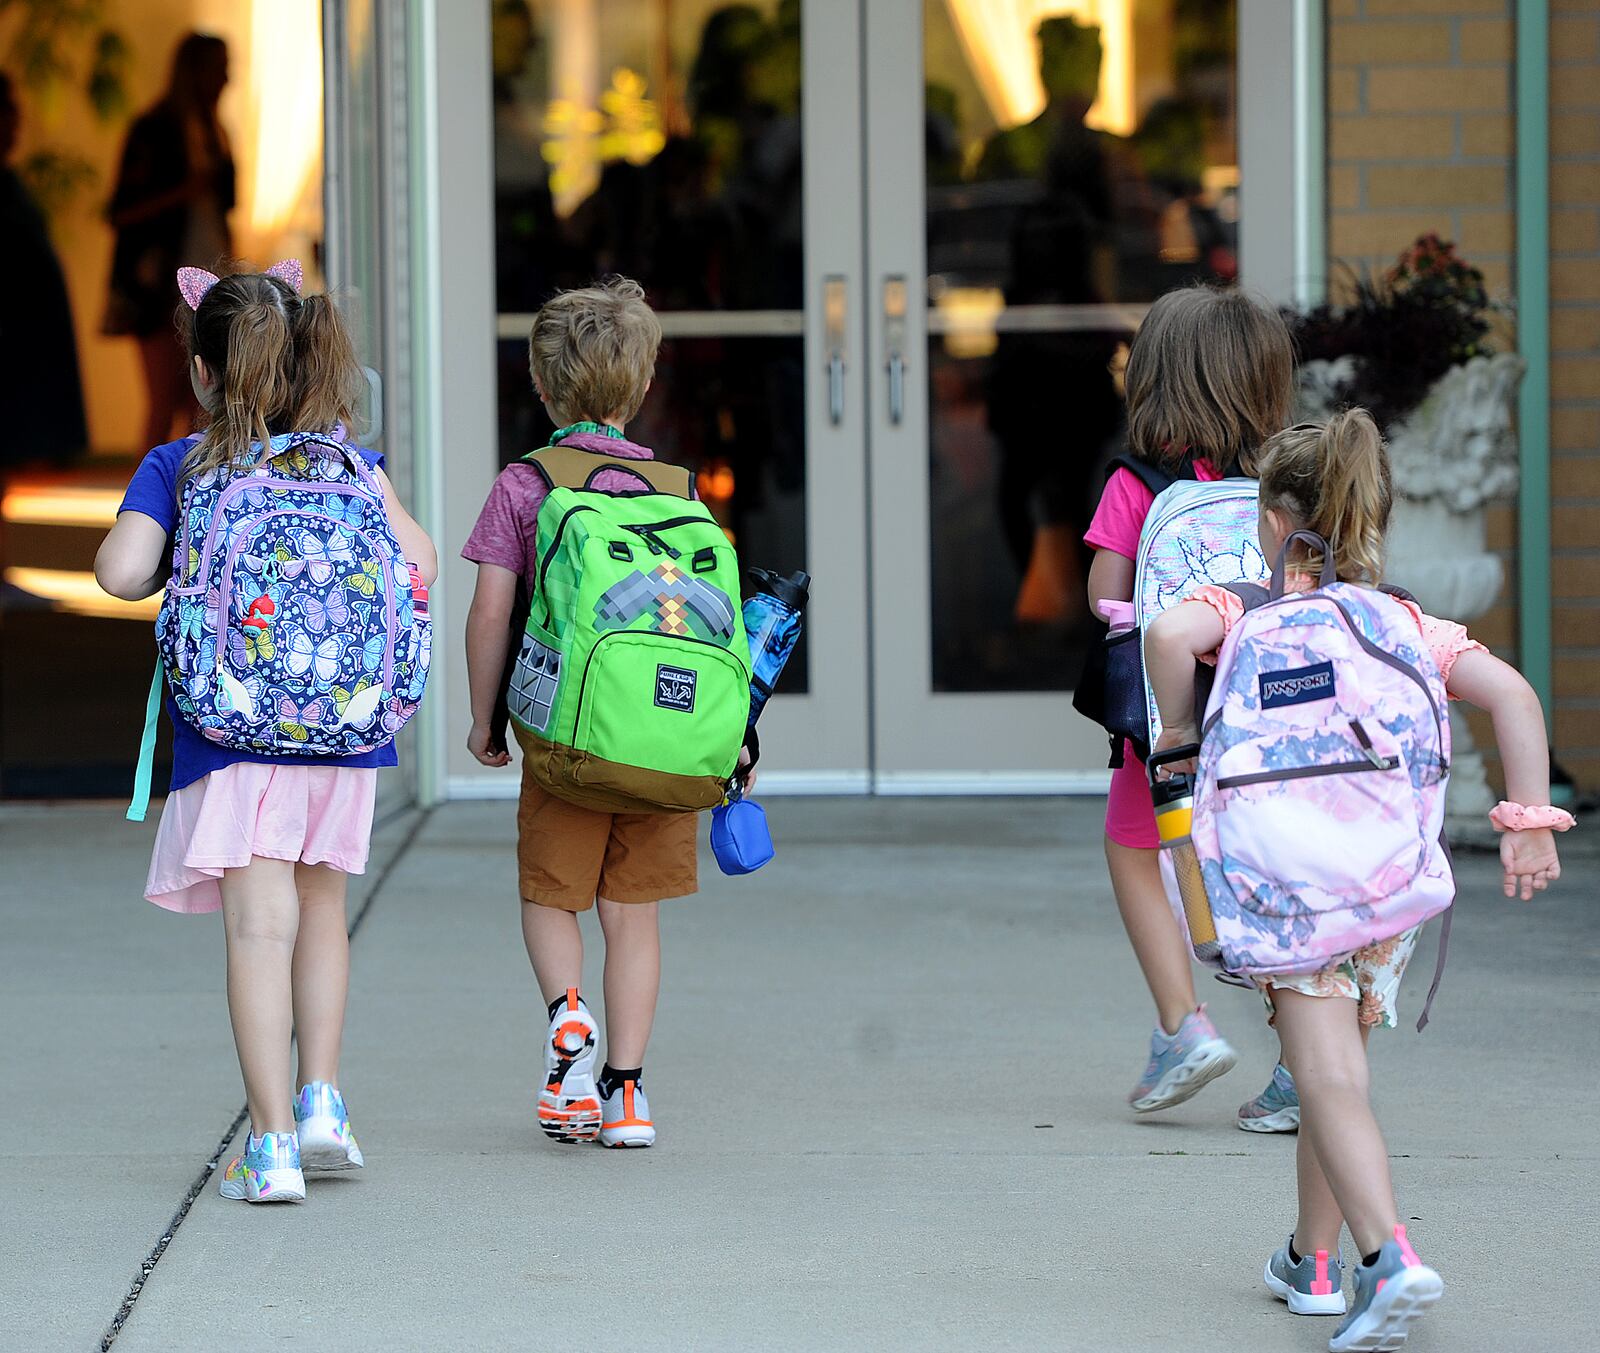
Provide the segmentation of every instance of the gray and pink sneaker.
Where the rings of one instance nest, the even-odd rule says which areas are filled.
[[[1341,1256],[1337,1252],[1331,1257],[1325,1249],[1295,1260],[1291,1250],[1293,1235],[1269,1260],[1264,1273],[1264,1282],[1272,1293],[1287,1304],[1291,1312],[1300,1315],[1343,1315],[1347,1309],[1342,1286]]]
[[[1354,1268],[1354,1297],[1348,1314],[1329,1341],[1329,1353],[1381,1353],[1402,1348],[1414,1322],[1442,1297],[1445,1287],[1439,1274],[1421,1262],[1406,1236],[1406,1228],[1401,1224],[1395,1228],[1394,1238],[1382,1246],[1373,1265],[1359,1264]]]

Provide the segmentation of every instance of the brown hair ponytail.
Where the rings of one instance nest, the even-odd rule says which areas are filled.
[[[1301,424],[1271,437],[1263,451],[1260,476],[1262,506],[1288,513],[1296,525],[1321,535],[1333,547],[1335,571],[1341,581],[1376,585],[1382,580],[1385,536],[1392,505],[1392,482],[1388,455],[1379,430],[1367,410],[1356,408],[1337,413],[1325,425]]]
[[[329,431],[341,425],[351,430],[362,382],[361,367],[346,326],[329,296],[319,294],[302,297],[292,311],[295,369],[293,426],[296,430]]]
[[[324,295],[301,297],[282,278],[254,272],[224,277],[213,285],[187,319],[188,354],[200,357],[217,383],[212,397],[212,424],[183,464],[182,480],[214,469],[241,470],[249,467],[272,436],[290,431],[327,432],[352,422],[362,373],[349,335],[332,302]]]

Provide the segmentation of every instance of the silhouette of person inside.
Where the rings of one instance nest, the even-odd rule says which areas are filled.
[[[1000,446],[999,509],[1005,537],[1022,580],[1015,607],[1018,620],[1031,623],[1067,623],[1086,614],[1082,595],[1083,557],[1078,539],[1093,470],[1105,441],[1115,434],[1120,410],[1109,366],[1117,335],[1064,322],[1045,331],[1010,331],[999,334],[990,377],[988,422]],[[1114,212],[1110,139],[1084,123],[1100,85],[1101,45],[1099,29],[1064,17],[1041,21],[1036,33],[1046,106],[1032,121],[997,133],[985,148],[978,165],[977,178],[1032,181],[1037,188],[1024,196],[1013,222],[1004,295],[1007,306],[1078,306],[1109,302],[1115,295]]]
[[[149,398],[145,440],[151,446],[168,441],[178,412],[193,408],[184,356],[176,339],[173,318],[178,299],[174,272],[184,264],[214,269],[233,252],[228,216],[235,204],[236,173],[228,136],[218,117],[218,102],[228,82],[228,49],[222,38],[193,32],[181,40],[175,52],[168,88],[160,100],[131,124],[107,216],[116,233],[105,333],[131,336],[138,342]]]
[[[4,240],[8,273],[5,285],[0,287],[0,409],[5,410],[5,436],[0,439],[0,471],[31,461],[66,462],[84,452],[88,440],[80,372],[70,300],[60,261],[50,239],[45,218],[11,163],[20,133],[21,115],[10,78],[0,72],[0,240]]]

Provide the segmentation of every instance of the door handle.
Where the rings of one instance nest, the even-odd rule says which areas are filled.
[[[375,443],[381,438],[384,427],[383,400],[383,387],[381,375],[371,366],[363,366],[362,371],[368,386],[369,394],[368,424],[364,434],[367,441]]]
[[[888,410],[890,423],[897,426],[903,422],[905,399],[905,349],[908,293],[906,279],[903,275],[887,275],[883,284],[883,314],[886,368],[888,379]]]
[[[829,414],[831,423],[837,427],[843,422],[845,411],[845,381],[848,321],[847,282],[843,275],[827,275],[823,283],[823,305],[827,352]]]

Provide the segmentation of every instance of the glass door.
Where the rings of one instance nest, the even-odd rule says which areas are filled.
[[[1237,278],[1236,19],[1229,0],[1007,0],[874,0],[863,8],[866,53],[868,354],[872,367],[870,442],[874,768],[879,789],[915,793],[985,783],[992,788],[1068,790],[1104,784],[1105,735],[1070,709],[1070,693],[1094,630],[1085,593],[1088,554],[1080,542],[1121,434],[1120,361],[1143,312],[1161,291],[1199,281],[1228,284]]]
[[[500,466],[544,445],[552,428],[531,388],[526,344],[534,311],[553,292],[618,272],[644,284],[665,332],[652,392],[627,434],[695,472],[699,491],[750,566],[816,575],[805,634],[762,721],[775,779],[799,790],[863,791],[868,785],[863,369],[856,331],[861,322],[859,11],[856,4],[772,0],[731,6],[718,0],[502,0],[494,5],[492,38],[496,327]]]
[[[370,0],[324,0],[323,13],[326,148],[324,162],[326,214],[325,268],[330,289],[337,295],[366,370],[368,391],[358,438],[385,455],[385,469],[404,501],[417,511],[421,477],[416,472],[411,405],[404,396],[412,387],[410,328],[410,251],[407,230],[407,7]],[[424,712],[399,737],[400,771],[380,776],[379,814],[413,801],[427,777],[421,765],[428,743],[420,727],[434,714],[425,703]]]

